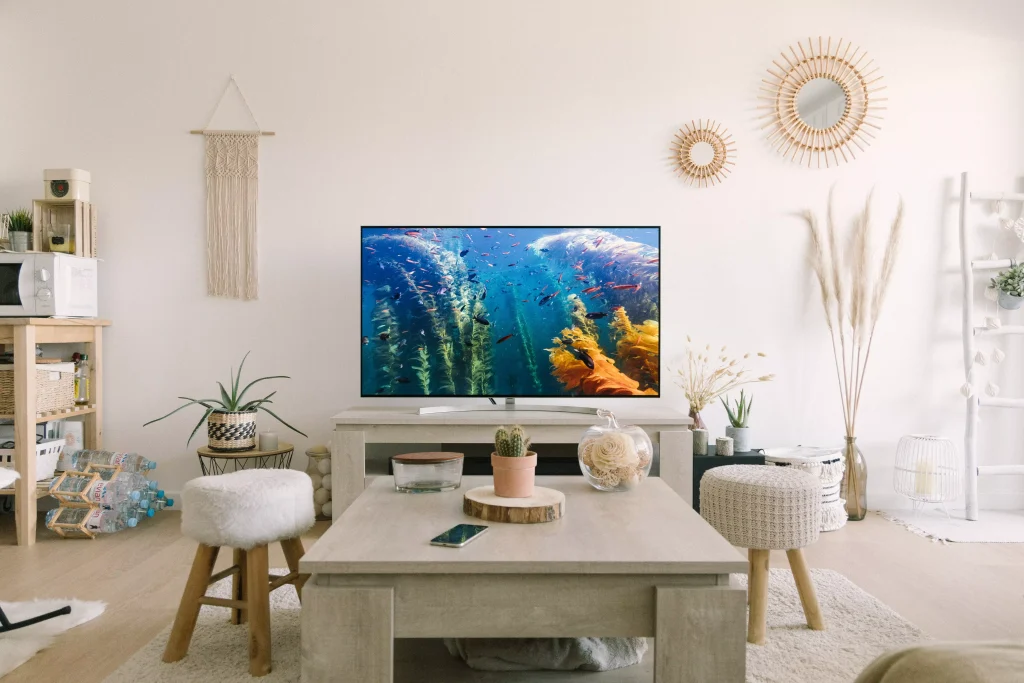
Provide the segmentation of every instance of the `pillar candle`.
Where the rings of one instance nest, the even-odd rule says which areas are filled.
[[[278,449],[278,437],[276,433],[267,431],[259,433],[258,444],[259,451],[272,451]]]
[[[721,456],[732,456],[734,453],[734,445],[732,437],[718,437],[716,440],[716,455]]]
[[[696,456],[706,456],[708,449],[708,433],[706,429],[693,429],[693,454]]]

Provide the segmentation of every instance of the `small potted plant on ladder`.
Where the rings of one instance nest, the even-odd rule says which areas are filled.
[[[497,496],[509,498],[527,498],[533,495],[537,454],[528,450],[531,442],[521,426],[516,425],[510,428],[499,426],[495,434],[495,450],[491,457],[494,481],[494,491]]]
[[[248,353],[243,358],[236,376],[232,369],[229,385],[230,391],[219,381],[220,398],[195,399],[182,396],[178,398],[188,401],[164,416],[147,422],[144,426],[160,421],[193,404],[198,404],[206,409],[187,441],[187,446],[205,421],[208,428],[208,447],[213,451],[228,452],[252,450],[256,443],[256,415],[258,411],[263,411],[276,419],[289,429],[303,436],[307,435],[289,424],[266,407],[277,392],[272,392],[261,399],[245,400],[246,393],[257,383],[271,379],[290,379],[286,376],[265,376],[252,381],[239,390],[242,369]]]
[[[1008,310],[1018,310],[1024,302],[1024,264],[1014,264],[1008,269],[1000,273],[991,280],[991,287],[998,290],[998,303],[1001,308]]]
[[[734,452],[738,454],[750,451],[751,431],[748,425],[749,415],[752,404],[752,397],[746,397],[743,389],[740,398],[732,408],[725,398],[720,399],[726,410],[730,425],[726,427],[726,435],[733,438]]]

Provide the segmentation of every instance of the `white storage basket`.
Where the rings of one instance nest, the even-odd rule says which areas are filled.
[[[845,469],[844,453],[841,447],[827,448],[798,447],[794,448],[774,448],[765,450],[765,463],[777,466],[790,466],[814,474],[820,478],[822,486],[822,522],[821,531],[833,531],[845,526],[848,517],[845,507],[845,501],[840,498],[840,487]]]
[[[46,440],[36,444],[36,480],[52,479],[55,474],[57,464],[65,443],[65,439]],[[15,457],[13,449],[0,449],[0,467],[15,469]]]

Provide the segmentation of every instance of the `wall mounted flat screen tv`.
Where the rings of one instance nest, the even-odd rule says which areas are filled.
[[[544,397],[658,397],[660,390],[660,227],[500,227],[363,227],[361,233],[361,392],[363,396]]]

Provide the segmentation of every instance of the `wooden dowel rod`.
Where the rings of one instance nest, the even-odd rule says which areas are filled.
[[[270,582],[268,589],[272,591],[286,584],[294,582],[299,576],[299,572],[290,572],[289,574],[281,576],[273,576],[273,581]]]
[[[234,565],[211,576],[207,585],[211,585],[227,577],[237,573],[240,571],[240,566]]]
[[[212,134],[231,134],[252,133],[257,132],[263,136],[274,136],[277,134],[272,131],[253,131],[231,130],[190,130],[189,133],[195,135],[201,135],[209,133]]]
[[[247,609],[248,605],[246,601],[240,600],[235,600],[212,597],[201,597],[198,602],[201,604],[238,609]]]

